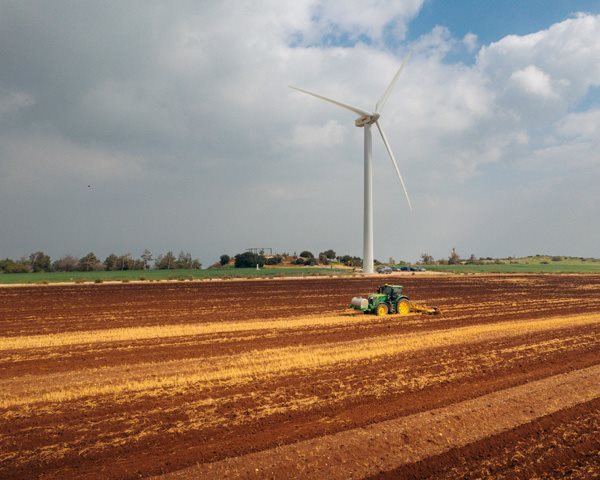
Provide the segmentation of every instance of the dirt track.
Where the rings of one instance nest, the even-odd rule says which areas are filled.
[[[129,478],[164,473],[319,437],[452,405],[520,385],[600,364],[600,276],[513,275],[509,276],[403,277],[399,280],[411,298],[442,308],[444,315],[378,318],[349,312],[343,308],[352,296],[373,290],[379,279],[322,279],[197,283],[25,287],[0,289],[0,478]],[[513,472],[558,472],[574,478],[588,478],[599,471],[598,399],[557,412],[534,423],[460,447],[461,456],[441,452],[425,464],[397,465],[391,475],[450,478],[492,468]],[[535,451],[539,422],[543,442],[559,453],[546,457],[532,470],[522,452]]]

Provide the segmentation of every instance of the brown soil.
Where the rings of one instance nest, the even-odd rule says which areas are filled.
[[[403,277],[396,279],[412,299],[441,308],[443,316],[392,316],[381,319],[345,311],[351,296],[368,294],[380,282],[394,283],[394,278],[345,278],[293,280],[23,287],[0,290],[0,400],[7,402],[0,410],[0,478],[131,478],[174,471],[200,463],[212,462],[424,412],[552,376],[600,364],[600,323],[593,319],[600,311],[600,275],[494,275],[472,276]],[[9,349],[9,340],[81,332],[103,332],[108,329],[178,325],[227,325],[233,322],[266,322],[249,330],[138,339],[124,337],[108,341]],[[597,425],[597,403],[592,402],[572,416],[553,413],[543,442],[556,442],[556,451],[567,451],[559,468],[585,473],[597,469],[587,452],[596,445],[585,440]],[[510,477],[512,452],[498,448],[492,437],[459,449],[462,460],[448,452],[432,458],[435,469],[416,464],[402,467],[394,473],[416,478],[431,476],[461,477],[466,472],[493,468]],[[263,351],[275,355],[297,347],[309,352],[306,358],[294,358],[280,370],[259,376],[250,373],[211,381],[195,374],[238,358],[258,359]],[[409,351],[319,364],[309,354],[323,345],[333,352],[352,340],[358,347],[384,338],[398,338],[399,345],[420,333],[426,342]],[[427,338],[464,327],[504,326],[507,330],[481,340],[475,337],[446,344],[426,343]],[[312,325],[282,328],[285,320],[308,316],[337,318],[331,325]],[[532,429],[509,437],[519,452],[533,448]],[[534,469],[523,467],[525,472],[555,471],[552,457],[547,457]],[[582,441],[581,454],[557,437],[571,434]],[[490,463],[477,463],[479,444]],[[47,389],[54,397],[42,396]]]
[[[206,478],[291,478],[339,480],[365,478],[378,470],[387,472],[376,476],[384,478],[407,478],[398,475],[418,473],[405,468],[392,471],[390,467],[400,464],[406,465],[415,460],[427,459],[427,465],[450,450],[454,452],[464,445],[472,449],[476,441],[482,439],[489,444],[484,451],[505,446],[493,435],[542,416],[546,420],[561,409],[575,409],[579,416],[569,425],[561,425],[560,430],[568,429],[569,439],[559,438],[560,447],[570,443],[583,444],[580,452],[589,457],[594,455],[594,446],[599,444],[594,435],[597,431],[597,422],[591,431],[585,428],[587,417],[593,418],[596,410],[591,399],[600,396],[600,386],[596,380],[600,375],[600,365],[590,368],[552,377],[454,404],[446,407],[317,438],[251,454],[188,468],[158,477],[163,480]],[[516,458],[511,459],[512,467],[531,466],[522,451],[524,439],[519,437]],[[532,473],[549,466],[536,461]],[[581,466],[587,470],[593,460],[588,458]],[[535,443],[530,450],[546,453]],[[567,458],[553,458],[555,467]],[[463,473],[453,467],[452,474]],[[435,461],[433,468],[443,462]],[[496,466],[491,461],[486,467]],[[581,405],[590,400],[590,405]]]
[[[503,479],[562,478],[587,480],[600,477],[600,399],[596,399],[540,418],[504,432],[470,444],[461,448],[454,448],[444,453],[373,476],[372,480],[413,479],[463,479],[489,478]]]

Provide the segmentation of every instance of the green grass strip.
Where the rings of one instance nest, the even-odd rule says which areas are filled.
[[[159,281],[164,280],[186,280],[214,278],[218,279],[235,278],[258,278],[300,276],[321,276],[347,274],[349,270],[332,268],[301,268],[265,268],[258,270],[251,268],[231,268],[198,270],[192,269],[170,270],[140,270],[81,272],[40,272],[30,273],[0,274],[0,284],[18,284],[22,283],[35,284],[73,282],[91,282],[100,283],[106,281],[119,281],[123,282],[141,280]]]

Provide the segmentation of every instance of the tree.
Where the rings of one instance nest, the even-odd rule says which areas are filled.
[[[117,270],[116,266],[118,257],[114,254],[111,253],[109,256],[107,256],[103,263],[104,263],[105,269],[108,271],[112,271]]]
[[[478,262],[478,261],[474,254],[471,254],[469,258],[466,262],[468,264],[477,264]]]
[[[362,260],[360,257],[347,255],[342,255],[344,256],[338,256],[337,258],[339,262],[346,266],[356,267],[361,266],[362,266]]]
[[[229,255],[225,254],[224,254],[220,256],[220,258],[219,263],[223,266],[227,265],[231,259]]]
[[[265,257],[256,253],[249,252],[245,252],[240,254],[235,255],[235,268],[249,268],[258,266],[263,267],[266,261]]]
[[[306,259],[307,258],[314,258],[314,255],[309,251],[302,251],[299,256]]]
[[[182,251],[180,251],[176,263],[176,268],[179,269],[187,269],[192,268],[192,257],[190,253],[185,253]]]
[[[325,252],[320,252],[319,255],[319,262],[324,265],[328,265],[330,262],[329,258],[326,256]]]
[[[282,255],[274,255],[274,256],[267,258],[265,264],[270,265],[277,265],[282,263],[283,262],[283,258]]]
[[[133,270],[135,266],[135,262],[131,257],[131,253],[127,253],[117,257],[116,262],[115,269],[118,270],[124,271],[125,270]]]
[[[323,252],[328,259],[331,260],[335,259],[336,255],[336,253],[334,250],[330,249]]]
[[[339,262],[347,266],[350,266],[352,258],[352,257],[348,255],[344,255],[342,256],[338,256],[337,258]]]
[[[362,258],[361,258],[357,256],[353,256],[351,262],[351,266],[356,267],[361,267],[363,262],[362,263]]]
[[[91,252],[79,259],[78,266],[78,271],[93,271],[98,269],[97,264],[100,263],[94,253]]]
[[[0,271],[4,271],[6,267],[12,260],[8,258],[7,258],[3,260],[0,260]]]
[[[156,268],[161,269],[171,269],[175,268],[176,264],[176,258],[171,250],[164,255],[160,255],[156,258],[155,263]]]
[[[52,266],[53,270],[57,271],[61,271],[68,272],[76,271],[78,266],[79,260],[75,256],[67,255],[53,262]]]
[[[330,249],[319,253],[319,260],[322,264],[326,265],[330,264],[332,260],[336,259],[336,253],[334,250]]]
[[[429,265],[433,264],[434,260],[432,256],[427,253],[423,253],[421,256],[421,263],[426,264],[424,265]]]
[[[29,255],[29,259],[31,267],[34,272],[47,271],[51,271],[51,261],[50,257],[43,252],[39,251]]]
[[[148,250],[148,249],[144,249],[140,257],[141,257],[143,265],[143,269],[147,269],[151,267],[149,265],[153,257],[152,253]]]
[[[455,247],[453,247],[451,253],[451,254],[448,259],[448,264],[450,265],[454,265],[459,264],[461,260],[459,255],[456,250]]]
[[[16,261],[7,258],[3,263],[3,268],[2,268],[5,273],[27,273],[31,272],[32,268],[30,262],[26,258],[22,258]]]

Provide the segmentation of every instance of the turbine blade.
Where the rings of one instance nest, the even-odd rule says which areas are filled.
[[[408,61],[412,53],[413,52],[409,52],[403,61],[401,65],[383,94],[376,104],[375,111],[376,113],[380,111],[383,107],[395,84],[399,76],[405,65]]]
[[[407,191],[404,181],[401,175],[396,161],[383,130],[378,120],[375,123],[377,127],[387,150],[394,166],[401,183],[403,189],[410,209],[412,212],[412,207]]]
[[[337,101],[332,99],[310,91],[297,87],[291,85],[287,85],[291,88],[299,91],[313,96],[334,104],[341,107],[351,111],[359,115],[371,115],[371,113],[354,106]]]

